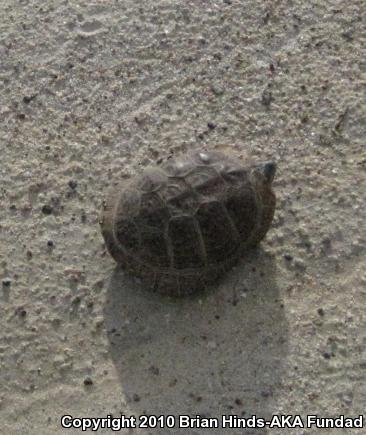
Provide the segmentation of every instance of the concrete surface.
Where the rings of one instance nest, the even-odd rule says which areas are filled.
[[[357,417],[366,410],[366,349],[365,201],[366,197],[365,8],[364,0],[221,1],[67,1],[3,0],[0,5],[0,280],[0,434],[78,434],[81,430],[60,428],[60,416],[89,417],[152,414],[187,414],[211,417],[286,414]],[[274,186],[279,199],[274,224],[261,246],[208,292],[198,297],[177,302],[144,292],[136,281],[124,276],[105,251],[97,220],[103,194],[115,183],[134,174],[149,163],[199,146],[240,153],[251,152],[256,159],[275,158],[279,167]],[[120,432],[142,434],[222,434],[223,429],[139,429]],[[234,434],[317,434],[322,430],[314,428],[226,430]],[[364,434],[366,429],[332,430],[328,433]]]

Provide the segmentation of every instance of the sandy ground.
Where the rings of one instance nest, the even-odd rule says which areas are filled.
[[[365,205],[366,199],[365,0],[217,1],[110,1],[2,0],[0,4],[0,211],[0,434],[83,433],[75,429],[61,429],[60,419],[63,414],[88,417],[152,414],[197,414],[208,417],[288,414],[354,417],[364,413],[366,404],[366,318]],[[242,153],[249,151],[258,159],[275,158],[279,168],[274,186],[279,200],[273,227],[262,245],[205,295],[176,302],[144,292],[137,282],[124,276],[106,252],[97,222],[102,196],[114,183],[132,175],[154,161],[198,146]],[[223,434],[223,430],[177,429],[128,429],[122,433],[155,434]],[[321,433],[320,428],[287,429],[229,430],[224,433],[286,434],[297,435]],[[365,434],[365,428],[346,431],[353,434]],[[329,433],[347,433],[333,428]]]

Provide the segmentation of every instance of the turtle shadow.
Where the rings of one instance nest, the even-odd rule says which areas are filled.
[[[259,248],[225,275],[222,282],[195,298],[173,299],[145,291],[139,284],[124,275],[120,268],[116,268],[110,281],[104,312],[110,347],[110,353],[117,371],[129,413],[137,417],[141,415],[185,415],[217,418],[221,424],[222,415],[234,415],[240,417],[258,416],[267,418],[276,412],[276,399],[285,376],[285,361],[287,353],[288,327],[276,280],[276,260]],[[175,433],[188,433],[177,425],[174,429],[153,429],[156,434]],[[198,429],[190,428],[189,433],[222,433],[222,429]],[[237,429],[236,433],[266,434],[266,429]]]

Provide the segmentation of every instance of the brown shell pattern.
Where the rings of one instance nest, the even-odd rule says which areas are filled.
[[[104,203],[101,220],[101,229],[108,249],[113,258],[128,271],[146,280],[152,289],[173,295],[183,295],[194,292],[204,287],[230,268],[246,249],[259,243],[269,229],[275,209],[275,198],[270,181],[259,172],[253,164],[248,162],[244,164],[236,159],[217,152],[200,151],[169,161],[160,166],[148,168],[141,174],[114,191]]]

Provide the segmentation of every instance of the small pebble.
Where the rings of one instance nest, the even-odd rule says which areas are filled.
[[[81,302],[81,298],[78,296],[77,296],[73,298],[71,302],[71,304],[76,305],[80,304]]]
[[[149,371],[153,374],[155,375],[159,375],[160,372],[158,367],[152,365],[152,366],[149,367]]]
[[[92,381],[91,376],[90,378],[89,376],[85,378],[84,381],[84,385],[87,386],[93,385],[93,379]]]
[[[77,181],[73,180],[70,180],[68,183],[69,187],[74,190],[76,189],[78,184]]]
[[[25,96],[23,97],[23,101],[25,104],[29,104],[36,96],[34,95],[30,95],[32,96]]]
[[[217,85],[212,85],[211,87],[211,91],[217,96],[223,95],[224,93],[224,89],[221,87]]]
[[[9,278],[4,278],[2,281],[2,285],[5,287],[10,287],[11,283],[11,279]]]
[[[47,244],[49,247],[53,247],[54,246],[54,242],[52,240],[48,240],[47,243]]]
[[[216,128],[216,124],[212,123],[213,122],[208,122],[207,125],[210,130],[212,130]]]
[[[136,393],[134,393],[132,398],[134,402],[139,402],[140,400],[140,396]]]
[[[301,259],[297,258],[294,262],[294,264],[295,268],[302,271],[306,269],[306,265],[304,261]]]
[[[324,316],[324,310],[321,308],[320,307],[317,311],[320,316]]]
[[[104,324],[104,318],[100,316],[95,319],[95,326],[97,329],[101,328]]]
[[[52,214],[53,210],[53,208],[49,205],[44,205],[42,208],[42,213],[46,215],[48,215]]]
[[[263,91],[261,101],[264,106],[269,107],[271,104],[273,100],[273,98],[272,94],[269,90],[265,89],[267,90]]]
[[[284,256],[282,256],[286,259],[284,260],[291,261],[293,260],[293,256],[289,254],[284,254]]]
[[[178,380],[176,379],[174,379],[169,382],[169,387],[173,387],[177,384]]]
[[[25,318],[27,314],[27,311],[22,307],[18,307],[15,311],[18,316],[22,318]]]

